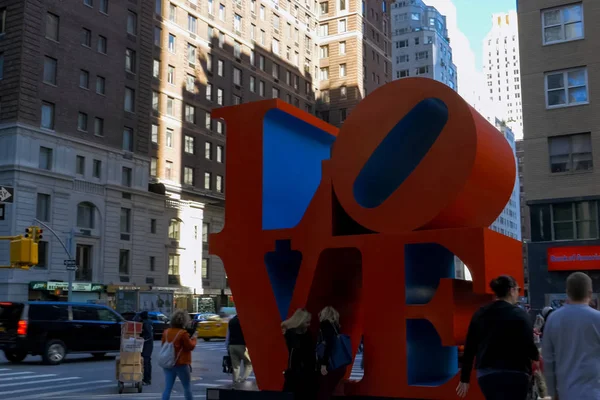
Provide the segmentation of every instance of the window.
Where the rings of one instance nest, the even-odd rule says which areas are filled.
[[[220,76],[222,77],[224,73],[224,62],[222,60],[218,60],[218,71],[217,69],[218,76]]]
[[[327,45],[325,45],[320,47],[320,58],[325,58],[329,57],[329,46]]]
[[[321,81],[328,80],[329,78],[329,68],[327,67],[323,67],[325,68],[320,68],[320,79]]]
[[[273,39],[272,44],[272,49],[273,53],[279,55],[280,47],[280,43],[277,39]]]
[[[242,71],[238,68],[234,67],[233,72],[233,83],[238,86],[241,86],[242,83],[241,80]]]
[[[135,90],[127,87],[125,89],[125,96],[124,107],[125,111],[131,112],[135,112]]]
[[[339,76],[341,77],[345,77],[346,75],[346,64],[344,63],[339,65]]]
[[[195,116],[195,107],[191,105],[186,104],[185,107],[185,121],[189,123],[195,124],[196,123]]]
[[[57,60],[53,58],[45,56],[44,59],[44,63],[43,82],[49,84],[56,85]],[[0,52],[0,79],[2,78],[3,62],[3,56]]]
[[[176,36],[169,34],[168,39],[168,48],[169,52],[174,53],[176,52]]]
[[[205,128],[208,130],[212,130],[212,121],[211,117],[210,112],[205,112]]]
[[[89,72],[85,70],[80,70],[79,82],[79,86],[80,88],[89,89]]]
[[[278,88],[273,87],[272,90],[272,98],[279,98],[280,93]]]
[[[85,157],[77,155],[76,158],[76,174],[79,175],[85,175]]]
[[[219,10],[219,18],[223,21],[225,21],[226,17],[226,10],[225,5],[221,4],[220,3]]]
[[[250,76],[249,83],[249,90],[254,93],[256,88],[255,89],[256,79],[254,76]]]
[[[279,31],[280,27],[280,19],[278,15],[274,14],[273,15],[272,21],[273,23],[273,28],[278,31]]]
[[[174,85],[175,83],[175,67],[171,65],[169,65],[168,68],[167,80],[169,84]]]
[[[160,100],[159,102],[160,97],[159,93],[155,91],[153,91],[152,94],[152,107],[153,111],[158,112],[160,107]]]
[[[94,159],[93,161],[93,165],[92,176],[95,178],[100,179],[101,177],[102,166],[102,162],[99,160]]]
[[[193,32],[191,33],[196,33],[197,29],[197,18],[190,14],[188,14],[188,31]]]
[[[579,202],[556,203],[550,205],[552,221],[553,240],[594,239],[598,237],[598,217],[597,208],[598,206],[596,201],[583,201]],[[541,218],[536,215],[532,215],[532,230],[535,229],[535,220],[541,223],[545,218]],[[539,214],[543,214],[542,209]]]
[[[324,15],[328,14],[328,1],[327,1],[320,3],[320,15]]]
[[[94,122],[94,134],[97,136],[104,136],[104,120],[103,118],[95,117]]]
[[[176,254],[169,254],[169,256],[168,275],[173,276],[179,276],[179,262],[180,256]]]
[[[196,60],[196,47],[188,43],[187,47],[187,51],[188,63],[191,64],[195,64]]]
[[[154,45],[160,47],[161,45],[162,29],[158,27],[155,26],[154,29]]]
[[[104,95],[105,93],[105,89],[106,83],[105,78],[101,76],[97,76],[96,83],[96,92],[97,94]]]
[[[212,101],[212,85],[211,83],[207,83],[206,88],[206,99],[210,101]]]
[[[170,148],[174,147],[173,146],[173,133],[174,133],[173,129],[169,128],[167,128],[166,131],[166,146]]]
[[[223,177],[219,175],[217,175],[216,178],[216,189],[218,193],[223,193]]]
[[[347,110],[346,108],[342,108],[341,110],[340,108],[340,123],[342,123],[346,120],[347,116]]]
[[[224,47],[225,41],[225,37],[224,33],[220,32],[219,33],[219,40],[218,42],[219,48],[223,49]]]
[[[50,221],[51,203],[51,199],[50,195],[46,194],[38,193],[37,196],[37,201],[36,218],[42,221],[46,222]]]
[[[127,167],[122,167],[122,185],[127,187],[131,187],[132,185],[132,169]]]
[[[238,32],[240,32],[242,29],[242,17],[240,16],[241,15],[235,14],[234,19],[234,30]]]
[[[213,0],[208,0],[207,4],[208,8],[208,12],[211,16],[213,13]]]
[[[259,15],[261,20],[265,20],[265,9],[264,5],[262,5],[260,6]]]
[[[169,161],[166,161],[165,166],[165,179],[170,180],[172,180],[173,162]]]
[[[345,86],[341,86],[340,89],[340,96],[342,99],[346,99],[347,97],[347,87]]]
[[[157,173],[157,158],[153,157],[151,157],[150,170],[150,176],[152,177],[156,177]]]
[[[130,49],[126,49],[126,71],[127,71],[131,73],[135,73],[136,71],[136,53],[135,51]]]
[[[128,127],[125,127],[123,131],[123,138],[122,142],[123,150],[131,152],[133,151],[133,129]]]
[[[42,102],[41,111],[41,127],[44,128],[54,130],[54,125],[55,105],[52,103],[46,102]]]
[[[347,4],[346,0],[339,0],[339,10],[342,11],[347,11]]]
[[[195,138],[191,136],[187,135],[185,135],[184,142],[184,151],[189,154],[195,154]]]
[[[217,104],[219,105],[223,105],[223,90],[220,88],[218,88],[217,91]]]
[[[345,19],[343,19],[339,21],[338,26],[338,33],[343,33],[347,31],[347,20]]]
[[[265,83],[264,81],[260,81],[259,84],[259,95],[263,97],[264,97],[265,93]]]
[[[584,38],[583,13],[583,7],[581,3],[577,3],[561,7],[542,11],[542,17],[543,39],[544,44],[551,44],[580,39]]]
[[[329,35],[329,25],[327,24],[321,24],[319,27],[319,36],[324,37]]]
[[[86,113],[80,112],[78,114],[78,130],[81,131],[87,132],[88,124],[88,116]]]
[[[272,74],[273,78],[278,79],[279,79],[279,65],[273,62],[272,67]]]
[[[208,72],[212,72],[213,68],[213,59],[211,54],[206,54],[206,68]]]
[[[46,32],[45,34],[46,38],[59,42],[59,23],[60,19],[57,15],[50,13],[46,13]],[[0,33],[4,32],[3,29],[3,22],[4,20],[2,15],[0,15]],[[0,14],[2,13],[0,10]]]
[[[202,263],[201,278],[204,279],[208,279],[209,275],[208,271],[209,269],[209,259],[205,258],[202,259]]]
[[[211,181],[212,179],[212,174],[209,172],[205,172],[204,175],[204,189],[210,190],[212,187]]]
[[[102,54],[107,54],[107,38],[101,35],[99,35],[98,38],[97,47],[97,51]]]
[[[262,55],[260,55],[259,58],[259,68],[264,71],[265,69],[265,57]]]
[[[546,104],[547,108],[562,107],[588,103],[587,72],[586,67],[577,69],[547,73],[545,81],[546,87]]]
[[[169,223],[168,238],[174,240],[180,240],[180,231],[181,221],[177,219],[173,218],[174,219],[171,219]]]
[[[154,256],[150,256],[149,259],[149,267],[150,271],[155,271],[155,258]],[[154,219],[153,221],[155,221]]]
[[[99,11],[105,14],[108,14],[108,0],[100,0]]]
[[[83,28],[82,31],[82,45],[87,47],[91,47],[91,31],[85,28]]]
[[[577,134],[564,136],[548,137],[550,161],[550,168],[552,173],[562,172],[585,171],[589,171],[593,169],[592,147],[590,133]]]
[[[321,98],[324,103],[329,103],[330,101],[330,95],[329,90],[322,90],[321,93]]]
[[[195,77],[192,75],[188,74],[186,77],[186,90],[189,92],[194,93],[195,91]]]
[[[119,271],[120,275],[129,275],[129,250],[124,249],[120,249],[119,254]]]
[[[346,43],[347,42],[343,41],[339,43],[339,54],[341,55],[346,54]]]
[[[95,223],[95,208],[93,204],[85,202],[86,203],[79,203],[77,209],[77,227],[81,228],[90,229],[94,229]]]
[[[191,167],[186,167],[188,166],[184,167],[184,184],[189,185],[194,185],[194,169]]]
[[[137,35],[137,15],[135,12],[128,10],[127,21],[127,33],[131,35]]]
[[[177,18],[177,8],[173,3],[169,3],[169,20],[174,23],[178,22],[177,21],[176,16]]]
[[[158,125],[154,124],[152,124],[151,131],[151,137],[152,143],[158,143],[158,132],[159,128]]]
[[[174,116],[174,107],[173,109],[175,99],[171,97],[167,97],[167,115],[172,116]]]

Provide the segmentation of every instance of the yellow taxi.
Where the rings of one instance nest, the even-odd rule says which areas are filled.
[[[198,338],[202,338],[206,341],[210,341],[212,339],[225,339],[227,335],[228,325],[228,319],[223,319],[218,315],[214,314],[198,320],[197,327]]]

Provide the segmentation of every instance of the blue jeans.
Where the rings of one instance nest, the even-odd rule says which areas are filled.
[[[177,376],[180,380],[184,389],[184,394],[185,400],[193,400],[193,395],[191,389],[191,382],[190,365],[179,365],[169,369],[164,368],[165,378],[165,388],[162,396],[162,400],[169,400],[171,395],[172,390]]]

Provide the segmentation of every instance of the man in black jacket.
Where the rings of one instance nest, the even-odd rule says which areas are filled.
[[[149,320],[147,311],[142,311],[139,316],[141,320],[142,324],[142,338],[144,339],[144,343],[142,351],[143,362],[144,362],[143,384],[147,385],[151,385],[152,369],[151,357],[153,349],[153,342],[154,336],[152,322]]]
[[[230,355],[233,369],[233,379],[234,383],[240,383],[246,381],[252,372],[252,364],[248,352],[238,316],[236,314],[229,322],[226,342],[226,346]],[[241,363],[243,359],[244,363],[244,373],[241,378],[240,375]]]

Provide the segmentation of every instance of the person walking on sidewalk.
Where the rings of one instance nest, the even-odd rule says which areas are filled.
[[[315,364],[315,346],[314,341],[309,330],[312,316],[306,309],[298,309],[293,316],[280,324],[283,332],[288,350],[288,367],[284,373],[284,392],[290,392],[294,394],[295,400],[314,400],[316,393],[315,383],[316,379]]]
[[[238,383],[245,382],[253,371],[252,365],[246,345],[242,330],[238,316],[236,315],[229,321],[226,342],[226,347],[231,358],[233,373],[233,384]],[[243,361],[244,365],[244,374],[240,377],[241,362]]]
[[[562,307],[553,312],[546,322],[542,344],[542,351],[544,355],[544,372],[548,389],[548,393],[553,399],[568,400],[595,400],[600,399],[600,312],[589,306],[593,293],[591,277],[581,272],[576,272],[567,277],[566,286],[568,301]]]
[[[533,327],[528,314],[516,305],[519,298],[519,286],[513,277],[504,275],[491,280],[490,286],[496,296],[496,301],[478,310],[474,315],[469,326],[464,351],[460,382],[457,388],[457,394],[461,397],[465,397],[469,389],[469,383],[474,361],[477,372],[478,382],[486,400],[526,400],[530,388],[532,363],[539,360],[539,353],[534,341]]]
[[[185,400],[193,400],[193,395],[191,389],[191,373],[192,353],[197,343],[196,337],[197,331],[190,335],[186,328],[190,325],[190,318],[188,314],[182,310],[177,310],[173,315],[171,321],[171,327],[165,330],[162,337],[162,345],[166,342],[173,343],[175,358],[175,365],[171,368],[164,368],[165,378],[165,388],[162,396],[162,400],[169,400],[177,376],[183,385]]]
[[[328,306],[323,309],[319,314],[320,324],[320,334],[319,332],[320,341],[325,345],[324,349],[323,356],[318,359],[318,387],[317,400],[329,400],[332,396],[339,383],[346,373],[346,368],[339,368],[335,370],[330,370],[329,365],[329,361],[332,354],[334,344],[340,331],[339,313],[335,308]]]
[[[143,363],[144,363],[143,384],[146,385],[151,385],[152,371],[152,365],[151,358],[153,350],[154,336],[153,326],[151,322],[148,317],[148,312],[143,310],[140,314],[140,318],[142,323],[142,338],[144,339],[144,343],[142,351]]]

